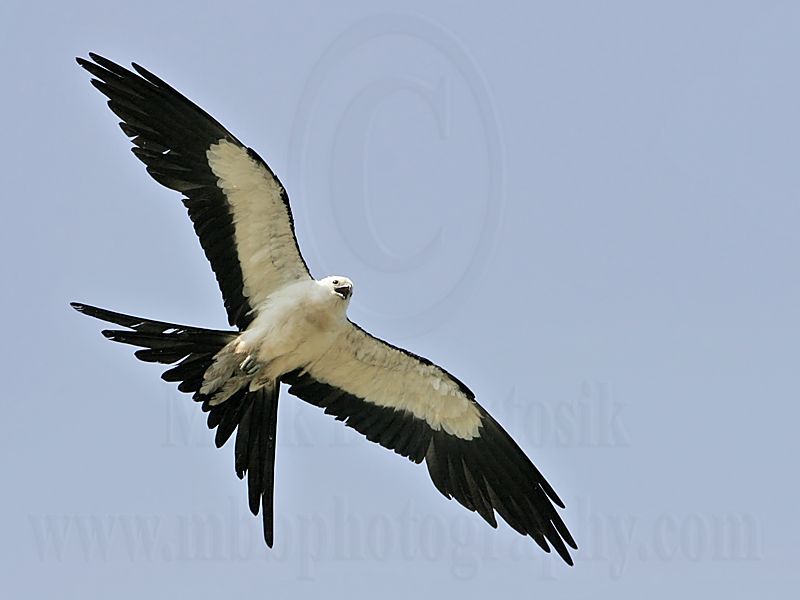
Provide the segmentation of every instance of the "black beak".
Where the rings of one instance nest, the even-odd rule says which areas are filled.
[[[335,293],[339,294],[343,299],[347,299],[351,296],[352,292],[352,286],[341,286],[339,287],[334,287]]]

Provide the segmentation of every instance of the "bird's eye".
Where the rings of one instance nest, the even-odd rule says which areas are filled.
[[[334,279],[332,282],[333,285],[338,285],[339,283],[338,279]]]

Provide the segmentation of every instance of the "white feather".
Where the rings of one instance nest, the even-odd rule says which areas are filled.
[[[234,239],[243,277],[243,291],[253,307],[263,303],[271,293],[287,284],[300,280],[311,280],[299,253],[291,227],[290,216],[282,196],[283,190],[279,182],[264,166],[249,155],[246,149],[224,139],[208,148],[206,155],[211,170],[218,179],[218,185],[228,200],[234,225]]]
[[[408,411],[416,417],[424,420],[435,430],[443,430],[462,439],[471,439],[478,436],[481,423],[480,411],[474,401],[466,395],[454,380],[438,366],[426,364],[404,352],[366,334],[347,321],[342,332],[324,355],[308,367],[308,373],[318,381],[334,386],[375,405]]]

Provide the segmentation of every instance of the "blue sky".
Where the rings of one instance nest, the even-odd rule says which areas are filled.
[[[13,597],[124,598],[255,594],[306,597],[441,595],[569,598],[591,594],[621,598],[786,596],[797,587],[798,487],[795,478],[800,277],[797,60],[800,49],[800,6],[791,2],[625,2],[501,3],[490,10],[424,2],[158,3],[77,2],[55,6],[11,1],[0,6],[4,188],[2,255],[4,334],[0,459],[7,482],[0,503],[2,581]],[[198,408],[122,348],[103,341],[97,325],[67,308],[72,299],[150,317],[215,328],[226,325],[220,295],[177,196],[148,179],[98,93],[72,59],[89,51],[148,67],[205,108],[268,161],[290,192],[300,245],[314,275],[346,274],[356,282],[350,317],[374,333],[432,359],[460,377],[529,454],[568,504],[563,514],[580,547],[571,570],[502,524],[498,531],[437,493],[425,470],[375,446],[312,407],[285,395],[278,419],[275,549],[263,548],[259,522],[246,512],[246,486],[233,475],[232,448],[215,449]]]

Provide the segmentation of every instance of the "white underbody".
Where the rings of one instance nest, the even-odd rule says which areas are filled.
[[[309,366],[321,357],[346,328],[346,301],[316,280],[303,280],[288,285],[271,294],[255,311],[257,316],[245,331],[218,353],[213,366],[206,372],[202,392],[215,394],[211,404],[220,404],[247,381],[251,390],[271,384],[283,374]],[[249,359],[250,368],[246,370],[241,367]]]
[[[242,293],[252,308],[254,319],[245,331],[218,353],[213,364],[205,373],[201,393],[211,396],[210,404],[220,404],[242,388],[255,389],[272,385],[284,374],[301,369],[317,381],[334,387],[374,405],[406,411],[425,421],[435,430],[442,429],[465,440],[478,436],[481,423],[480,409],[467,392],[443,370],[370,336],[347,321],[346,311],[353,284],[347,277],[332,276],[319,280],[312,280],[297,249],[282,188],[276,178],[243,147],[229,140],[222,139],[207,150],[206,158],[225,196],[234,222],[234,241],[242,274]],[[349,294],[337,294],[335,287],[343,284],[350,285]]]

